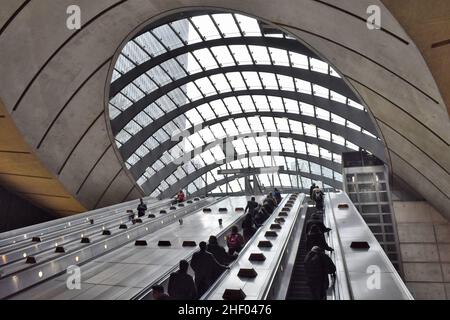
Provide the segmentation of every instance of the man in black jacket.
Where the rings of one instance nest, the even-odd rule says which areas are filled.
[[[207,246],[206,242],[201,241],[199,245],[200,251],[194,253],[191,262],[191,266],[195,273],[195,282],[199,299],[209,288],[213,283],[218,272],[218,270],[221,271],[228,269],[228,267],[221,264],[217,262],[217,261],[211,253],[207,252]]]
[[[220,246],[218,243],[217,237],[215,236],[210,236],[208,243],[207,250],[208,252],[212,254],[219,264],[226,265],[227,265],[235,259],[232,256],[228,255],[224,247]]]
[[[330,251],[334,251],[335,250],[327,245],[325,238],[323,233],[322,233],[317,225],[313,225],[310,230],[307,236],[306,246],[308,251],[312,249],[314,246],[318,246],[324,250]]]
[[[171,298],[175,300],[193,300],[197,299],[197,291],[194,282],[193,277],[186,272],[188,272],[189,264],[186,260],[181,260],[179,264],[179,271],[175,272],[170,275],[168,286],[168,293]]]
[[[313,200],[314,200],[313,197],[313,191],[316,187],[316,185],[317,184],[313,183],[310,188],[310,194],[309,192],[310,196],[310,199]]]
[[[145,203],[144,204],[142,197],[140,200],[140,203],[137,208],[138,213],[138,217],[146,216],[145,215],[145,211],[146,213],[147,207]]]
[[[316,213],[311,216],[306,225],[306,234],[308,234],[310,232],[311,228],[313,225],[317,225],[319,229],[323,234],[327,233],[332,230],[324,225],[322,215],[318,213]]]
[[[329,280],[328,275],[331,274],[335,279],[336,267],[333,262],[328,255],[325,254],[323,249],[315,245],[305,258],[305,269],[307,278],[307,282],[310,288],[313,300],[327,300],[327,290],[329,286]]]
[[[244,213],[247,213],[247,211],[253,216],[254,216],[256,212],[255,211],[259,205],[256,201],[255,197],[251,197],[251,200],[247,202],[247,205],[245,209]]]

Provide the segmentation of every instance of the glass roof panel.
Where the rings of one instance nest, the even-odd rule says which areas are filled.
[[[247,44],[244,38],[237,44],[208,46],[207,40],[235,37],[260,37],[269,41],[266,37],[277,38],[277,43],[286,39],[284,33],[262,35],[259,23],[255,19],[234,13],[205,13],[159,26],[133,39],[123,48],[113,71],[113,81],[119,82],[124,74],[159,55],[186,45],[203,42],[204,46],[196,46],[196,50],[176,56],[169,53],[166,60],[149,70],[139,70],[132,81],[121,86],[121,90],[108,102],[109,116],[112,121],[133,104],[160,88],[162,94],[143,108],[132,115],[115,136],[115,143],[121,152],[123,145],[138,142],[136,149],[126,161],[127,168],[131,168],[150,152],[176,134],[189,134],[188,138],[179,142],[168,151],[156,155],[158,161],[148,164],[147,169],[136,178],[139,184],[150,187],[144,183],[158,171],[163,171],[170,163],[196,148],[214,147],[170,172],[166,172],[158,186],[151,186],[150,194],[155,195],[204,166],[224,159],[225,155],[222,149],[214,144],[216,140],[231,136],[236,153],[244,157],[247,152],[262,153],[260,157],[233,161],[233,167],[282,165],[294,172],[298,163],[302,172],[311,172],[332,179],[341,176],[330,169],[301,159],[287,158],[275,154],[283,151],[301,155],[306,159],[310,155],[340,164],[343,157],[323,147],[326,141],[354,150],[359,150],[358,146],[340,136],[321,128],[326,121],[358,131],[367,138],[381,140],[360,126],[364,121],[346,119],[347,115],[340,107],[335,113],[324,110],[321,104],[327,102],[317,97],[335,101],[360,110],[365,110],[364,106],[327,87],[329,82],[319,80],[315,83],[281,74],[266,69],[262,72],[251,71],[220,73],[221,68],[239,65],[266,65],[289,66],[340,78],[337,72],[324,61],[281,48]],[[307,188],[312,180],[284,174],[258,175],[265,183],[288,187],[300,185]],[[151,137],[144,137],[145,142],[138,145],[141,135],[137,135],[145,126],[159,125],[162,115],[185,105],[186,112],[162,124]],[[200,190],[213,181],[222,180],[224,176],[218,176],[217,168],[189,183],[188,191],[192,192]],[[319,139],[318,145],[288,138],[289,132]],[[206,127],[202,123],[230,115],[237,117]],[[228,183],[228,188],[241,191],[244,185],[242,179]],[[177,88],[167,86],[174,81],[186,78],[185,84]],[[301,100],[312,101],[312,105],[295,100],[295,96],[285,91],[297,91]],[[208,104],[199,99],[224,93],[226,97],[214,97]],[[200,72],[216,69],[209,77],[198,78]],[[194,125],[204,128],[198,132],[185,131]],[[265,90],[277,90],[280,96],[266,95]],[[246,89],[259,90],[258,94],[247,93]],[[261,156],[266,152],[272,152],[276,157]],[[267,116],[268,112],[278,112],[277,117]],[[257,137],[244,137],[252,132],[257,133]],[[265,112],[264,116],[254,116],[258,112]],[[225,191],[224,185],[214,189]],[[190,75],[196,75],[196,79],[189,79]],[[187,110],[190,101],[193,109]],[[229,95],[236,90],[236,96]],[[290,44],[285,47],[295,49]],[[297,116],[298,120],[291,118]]]
[[[311,71],[312,70],[313,70],[317,72],[328,74],[328,64],[322,61],[318,60],[314,58],[310,58]]]
[[[242,72],[244,78],[247,85],[250,89],[262,89],[262,87],[261,82],[259,78],[258,73],[254,72]]]
[[[249,48],[254,60],[256,64],[262,64],[269,65],[271,64],[271,60],[268,52],[267,47],[262,46],[250,45]]]
[[[294,52],[290,52],[290,56],[291,62],[293,67],[303,69],[308,69],[308,57],[302,54],[301,54]]]
[[[135,43],[137,42],[131,41],[127,43],[123,49],[122,54],[123,54],[136,64],[138,65],[150,59],[150,56]]]
[[[227,109],[222,100],[214,100],[216,101],[212,101],[210,104],[214,111],[217,115],[223,117],[221,116],[229,115],[228,109]]]
[[[241,74],[238,72],[232,72],[230,73],[226,73],[225,75],[229,81],[232,85],[233,90],[241,90],[246,89],[246,86]]]
[[[167,51],[161,44],[151,33],[147,32],[143,34],[134,39],[151,57],[154,57],[159,55]]]
[[[196,108],[197,110],[206,121],[213,119],[216,117],[213,111],[209,105],[208,104],[204,104]]]
[[[276,79],[276,75],[272,73],[268,73],[262,72],[264,73],[260,73],[260,76],[265,89],[274,89],[278,90],[279,89],[277,80]]]
[[[224,37],[240,37],[241,35],[233,17],[232,14],[224,13],[226,14],[213,14],[212,16],[218,26]]]
[[[286,66],[290,66],[289,60],[288,57],[288,53],[286,50],[275,48],[269,48],[270,54],[272,58],[273,63],[276,65]]]
[[[218,67],[216,61],[210,51],[209,49],[203,48],[204,49],[199,49],[193,52],[192,53],[203,68],[207,70],[213,69],[217,69]]]
[[[221,37],[219,32],[215,26],[209,15],[203,15],[201,16],[196,16],[191,18],[191,20],[198,30],[202,36],[204,40],[210,40],[217,39]]]
[[[178,38],[172,28],[168,25],[163,25],[161,26],[156,28],[151,31],[152,34],[156,37],[157,37],[161,44],[169,50],[172,50],[180,47],[184,45],[183,44],[179,37]]]
[[[237,114],[241,113],[241,109],[238,101],[235,97],[231,97],[229,98],[223,99],[224,102],[230,114]]]
[[[245,45],[230,45],[229,47],[232,53],[238,64],[243,65],[252,64],[253,62],[251,57]]]
[[[256,110],[255,106],[251,97],[249,96],[239,96],[238,99],[242,108],[246,113],[251,112],[255,112]]]
[[[215,56],[221,67],[232,66],[236,65],[235,64],[234,60],[231,54],[230,55],[230,50],[225,46],[218,46],[216,47],[212,47],[211,50]]]
[[[252,96],[255,103],[257,110],[261,112],[262,111],[270,111],[270,107],[266,96],[258,95]]]
[[[116,69],[121,73],[123,74],[134,68],[135,68],[135,64],[130,61],[131,60],[127,58],[122,54],[120,54],[116,63],[115,68]]]
[[[245,36],[261,36],[261,33],[257,20],[254,19],[243,15],[238,14],[234,14],[235,17],[238,22],[240,27],[242,31]]]
[[[269,103],[271,107],[271,109],[275,112],[284,112],[285,110],[282,98],[274,96],[268,96]]]
[[[217,92],[209,79],[210,78],[203,78],[196,80],[195,83],[203,94],[203,95],[208,96],[217,94]]]
[[[147,75],[160,87],[167,84],[171,82],[171,80],[167,73],[159,66],[156,66],[147,72]]]

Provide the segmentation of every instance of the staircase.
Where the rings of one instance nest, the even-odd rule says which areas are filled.
[[[302,234],[292,274],[287,295],[285,300],[312,300],[309,287],[306,280],[306,275],[304,265],[304,260],[307,254],[306,247],[306,231],[305,233],[306,223],[312,214],[316,211],[314,207],[308,207],[306,215],[305,223],[302,232]]]

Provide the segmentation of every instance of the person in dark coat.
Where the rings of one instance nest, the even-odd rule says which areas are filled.
[[[152,287],[152,291],[153,299],[156,300],[169,300],[170,298],[170,296],[164,292],[164,287],[161,285],[156,285]]]
[[[324,197],[325,195],[323,191],[318,187],[316,187],[313,191],[313,196],[317,211],[318,210],[323,210],[324,206]]]
[[[281,195],[281,194],[277,188],[274,189],[274,193],[273,195],[275,199],[277,202],[277,204],[281,203],[282,198]]]
[[[248,213],[245,217],[242,223],[243,235],[245,243],[246,242],[248,242],[250,238],[254,235],[256,231],[254,219],[252,214]]]
[[[314,246],[318,246],[324,250],[330,251],[334,251],[334,249],[328,246],[328,245],[325,240],[324,234],[322,233],[317,225],[313,225],[307,235],[307,239],[306,243],[307,251],[310,251]]]
[[[223,265],[229,265],[234,259],[232,256],[228,255],[224,247],[220,246],[218,243],[217,237],[215,236],[210,236],[208,243],[207,250],[209,253],[213,254],[214,258],[218,261],[217,262]]]
[[[143,201],[141,197],[140,202],[140,203],[137,208],[138,213],[138,217],[146,216],[145,215],[145,211],[146,213],[147,208],[146,204]]]
[[[310,194],[309,192],[310,196],[310,199],[314,201],[313,196],[313,191],[316,187],[316,185],[317,184],[313,183],[310,188]]]
[[[327,300],[327,290],[329,286],[329,280],[328,275],[331,274],[335,278],[336,267],[333,262],[328,255],[326,255],[323,249],[315,245],[307,255],[304,261],[307,280],[308,285],[311,291],[312,297],[315,300]]]
[[[256,201],[255,198],[256,197],[251,197],[251,200],[247,202],[247,204],[244,213],[249,213],[253,216],[254,216],[256,212],[255,211],[259,205]]]
[[[201,297],[209,288],[215,281],[215,277],[219,271],[223,271],[229,268],[217,262],[212,253],[207,252],[207,246],[206,242],[201,241],[199,245],[200,249],[199,251],[194,253],[191,262],[191,267],[195,273],[195,285],[196,283],[198,297]]]
[[[332,230],[324,225],[322,215],[316,213],[311,216],[306,225],[306,233],[307,235],[310,231],[312,226],[315,225],[319,227],[320,232],[324,234],[327,233]]]
[[[188,274],[189,263],[185,260],[181,260],[179,264],[180,269],[170,275],[168,286],[168,293],[172,300],[193,300],[197,299],[197,290],[192,276]]]
[[[266,207],[262,206],[258,211],[255,216],[254,222],[255,220],[255,225],[257,228],[261,227],[264,223],[270,216],[270,215],[266,209]]]

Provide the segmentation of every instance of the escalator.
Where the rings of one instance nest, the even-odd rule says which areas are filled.
[[[292,276],[290,281],[289,288],[287,293],[286,300],[312,300],[310,290],[307,284],[305,271],[304,264],[304,260],[307,254],[306,245],[306,222],[303,227],[302,234],[297,253],[294,266],[292,272]],[[308,207],[305,221],[308,221],[312,214],[314,214],[316,210],[314,207]]]

